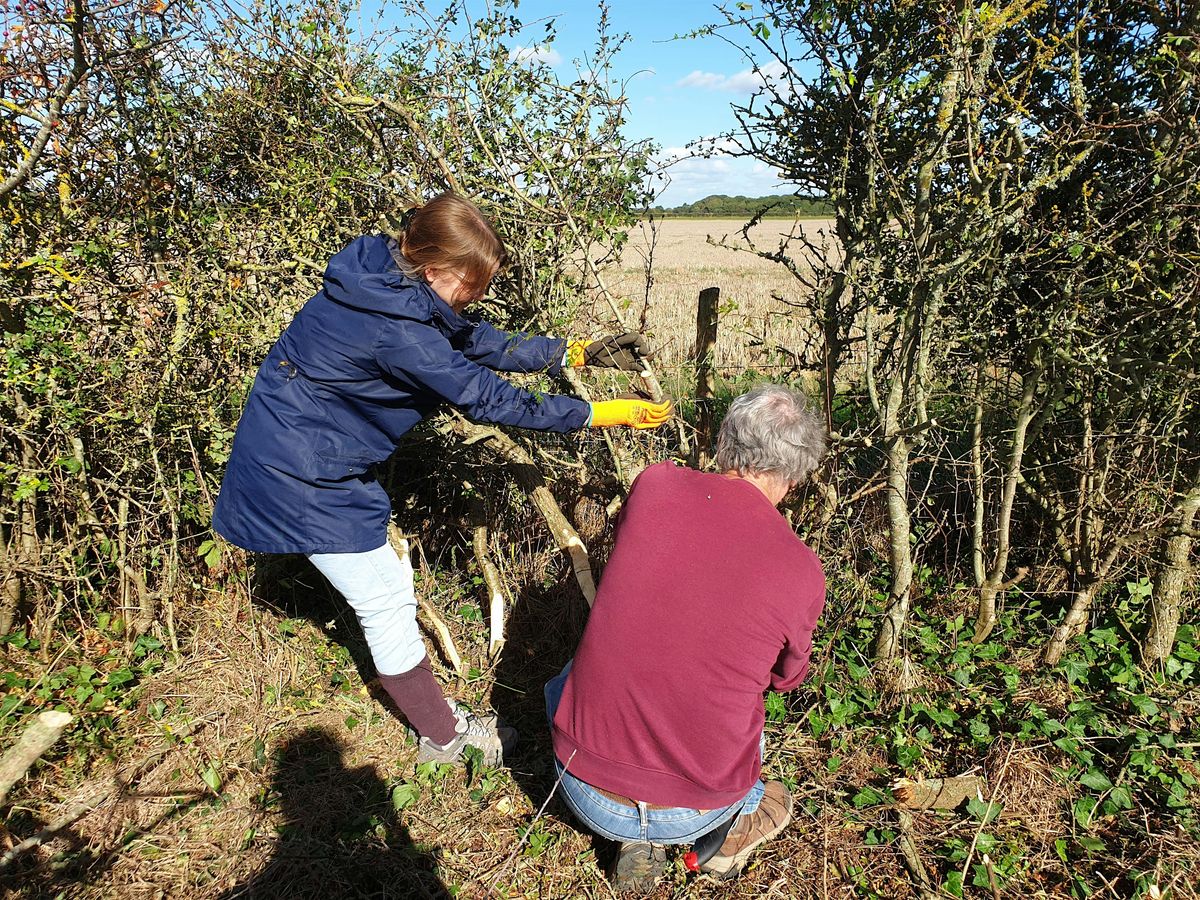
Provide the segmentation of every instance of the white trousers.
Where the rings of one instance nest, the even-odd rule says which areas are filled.
[[[388,543],[380,548],[369,552],[310,554],[306,556],[347,601],[354,611],[362,628],[379,675],[396,675],[408,672],[420,662],[427,652],[416,622],[417,604],[411,562],[398,556]]]

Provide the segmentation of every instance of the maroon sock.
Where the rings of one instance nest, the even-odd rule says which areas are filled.
[[[440,687],[434,678],[427,654],[418,665],[407,672],[395,675],[379,675],[379,681],[412,727],[420,735],[442,745],[449,743],[456,735],[457,718],[450,709]]]

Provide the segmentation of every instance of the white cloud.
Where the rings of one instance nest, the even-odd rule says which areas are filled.
[[[783,182],[778,171],[754,159],[719,154],[705,158],[693,155],[688,148],[674,147],[665,149],[656,156],[667,178],[655,183],[660,187],[666,185],[654,203],[668,207],[689,203],[713,194],[760,196],[790,192],[791,188]],[[718,142],[719,147],[728,149],[728,142]]]
[[[554,66],[562,62],[562,57],[557,51],[547,45],[538,45],[527,47],[518,45],[511,49],[509,56],[510,61],[521,63],[530,62],[539,62]]]
[[[705,89],[718,89],[726,80],[724,76],[713,73],[707,73],[699,70],[695,70],[676,83],[676,86],[685,87],[697,87]]]
[[[787,68],[779,61],[772,61],[761,67],[744,70],[728,76],[720,74],[695,70],[675,83],[679,87],[692,87],[701,89],[740,93],[749,93],[761,87],[766,83],[779,83],[787,73]]]

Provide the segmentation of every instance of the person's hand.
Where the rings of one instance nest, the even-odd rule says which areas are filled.
[[[643,367],[643,359],[649,357],[649,350],[643,337],[634,331],[607,337],[593,341],[578,339],[568,341],[567,354],[568,365],[573,367],[590,366],[599,366],[612,367],[627,371],[640,371]]]
[[[621,425],[642,429],[657,428],[669,420],[672,414],[671,403],[667,401],[656,403],[652,401],[636,399],[615,399],[606,401],[595,402],[591,404],[592,415],[589,423],[591,427],[607,427]]]

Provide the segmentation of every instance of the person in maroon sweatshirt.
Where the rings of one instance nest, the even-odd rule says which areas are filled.
[[[785,691],[798,686],[807,673],[813,631],[825,601],[825,580],[820,562],[776,508],[791,488],[809,476],[825,451],[824,423],[802,395],[769,383],[735,399],[722,423],[716,457],[718,472],[700,472],[665,462],[649,467],[635,480],[617,526],[615,544],[576,656],[545,689],[564,801],[591,831],[621,844],[612,875],[616,888],[649,888],[666,868],[666,844],[690,844],[706,836],[711,858],[686,860],[691,866],[720,878],[736,878],[753,850],[780,832],[791,820],[792,798],[782,783],[761,781],[765,690]]]

